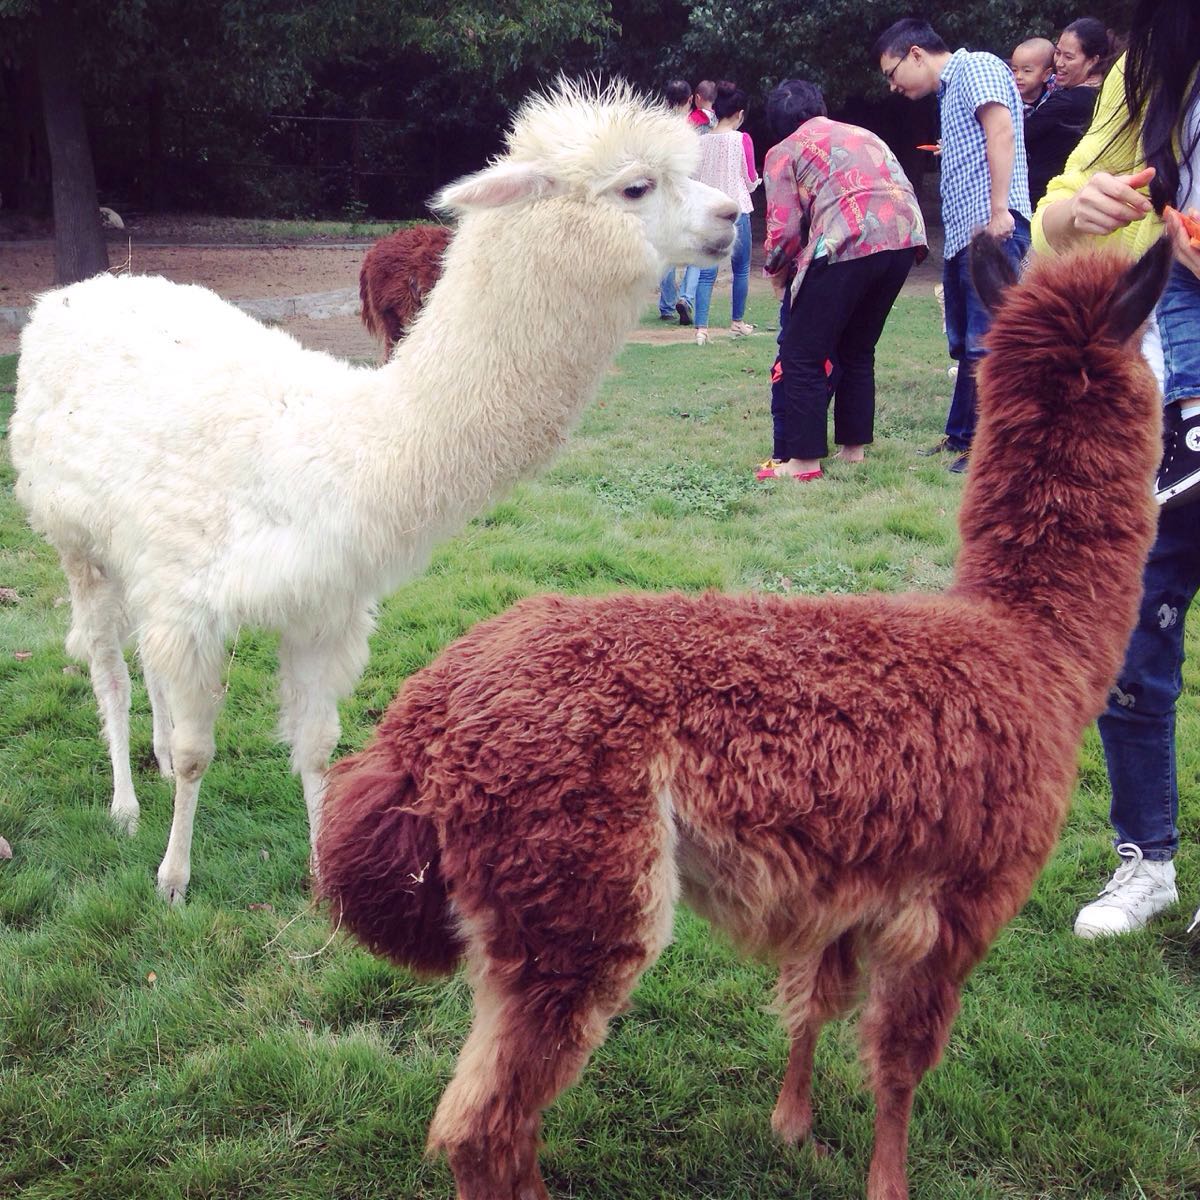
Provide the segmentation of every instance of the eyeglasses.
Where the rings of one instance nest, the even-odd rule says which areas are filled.
[[[897,62],[890,70],[883,72],[883,77],[886,84],[890,86],[893,82],[893,78],[900,65],[904,62],[911,52],[911,47]]]

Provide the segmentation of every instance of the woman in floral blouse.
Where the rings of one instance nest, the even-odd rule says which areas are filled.
[[[789,309],[782,326],[772,405],[775,430],[773,457],[758,471],[758,478],[793,478],[804,482],[821,478],[820,460],[829,453],[826,428],[830,394],[826,363],[836,365],[834,435],[843,461],[861,462],[872,437],[875,399],[874,352],[888,315],[913,263],[927,256],[925,226],[911,185],[886,143],[867,130],[828,119],[821,90],[805,80],[787,80],[770,94],[766,109],[773,136],[782,139],[767,153],[764,171],[767,208],[766,263],[777,293]]]

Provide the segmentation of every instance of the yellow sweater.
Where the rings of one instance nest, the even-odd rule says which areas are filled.
[[[1139,127],[1126,127],[1114,140],[1113,135],[1126,119],[1124,87],[1125,56],[1122,55],[1104,81],[1090,127],[1068,158],[1062,174],[1051,181],[1032,218],[1032,244],[1037,253],[1054,253],[1044,235],[1042,221],[1046,206],[1078,193],[1097,170],[1117,175],[1136,173],[1144,168]],[[1153,211],[1139,220],[1106,236],[1094,239],[1098,243],[1121,248],[1138,258],[1162,235],[1162,220]]]

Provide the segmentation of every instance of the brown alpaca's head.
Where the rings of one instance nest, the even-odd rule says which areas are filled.
[[[1164,238],[1136,263],[1117,252],[1091,249],[1069,255],[1037,257],[1018,284],[1013,269],[995,239],[980,234],[972,245],[972,273],[976,290],[994,317],[986,343],[989,353],[978,369],[980,429],[1008,445],[1016,438],[1036,446],[1041,456],[1058,456],[1053,465],[1073,475],[1092,470],[1092,454],[1132,444],[1141,453],[1122,453],[1125,471],[1148,473],[1157,465],[1159,408],[1156,382],[1138,349],[1137,339],[1163,288],[1171,265],[1170,243]]]

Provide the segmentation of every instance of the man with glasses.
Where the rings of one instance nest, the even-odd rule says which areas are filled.
[[[940,186],[944,232],[944,285],[949,353],[960,365],[943,438],[923,453],[952,453],[951,472],[965,472],[976,423],[975,367],[984,354],[982,340],[990,320],[969,279],[968,248],[971,237],[980,229],[1000,239],[1017,267],[1030,245],[1028,174],[1023,136],[1022,103],[1009,66],[993,54],[958,49],[954,53],[926,22],[909,17],[892,25],[878,38],[872,51],[890,91],[915,101],[936,93],[941,122]]]

